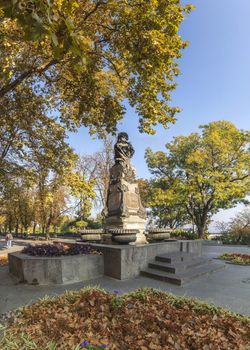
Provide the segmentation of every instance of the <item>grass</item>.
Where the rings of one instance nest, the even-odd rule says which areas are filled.
[[[0,350],[36,350],[56,350],[103,349],[102,344],[107,344],[106,350],[162,350],[166,349],[181,350],[212,350],[217,349],[224,350],[248,350],[250,342],[250,319],[233,313],[213,305],[182,297],[178,297],[153,289],[142,289],[120,296],[118,292],[109,293],[97,288],[85,288],[79,291],[68,292],[58,297],[46,298],[22,309],[14,322],[3,329],[4,335],[0,343]]]

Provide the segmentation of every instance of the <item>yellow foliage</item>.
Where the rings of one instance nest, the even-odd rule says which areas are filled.
[[[0,56],[0,98],[19,86],[39,80],[41,84],[38,91],[41,98],[50,110],[57,110],[66,126],[71,128],[80,125],[88,126],[92,132],[100,132],[103,128],[109,131],[114,131],[117,123],[123,116],[124,112],[123,102],[126,98],[136,110],[140,118],[140,131],[154,133],[153,127],[160,122],[165,128],[175,121],[175,115],[180,109],[170,105],[171,92],[175,87],[174,79],[180,72],[177,65],[177,59],[181,57],[182,49],[188,45],[178,33],[181,22],[192,9],[191,5],[183,6],[180,1],[162,1],[150,0],[146,2],[119,0],[99,1],[85,0],[26,1],[20,0],[1,1]],[[47,86],[42,91],[41,86]]]

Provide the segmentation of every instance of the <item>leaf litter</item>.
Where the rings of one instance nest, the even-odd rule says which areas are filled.
[[[56,350],[72,350],[82,342],[86,340],[95,345],[103,343],[108,344],[108,350],[206,350],[250,350],[250,319],[211,305],[190,299],[178,297],[153,289],[143,289],[124,295],[111,294],[97,288],[89,288],[74,292],[68,292],[58,297],[39,301],[30,306],[24,307],[15,322],[8,325],[5,331],[5,336],[0,344],[0,348],[4,350],[11,349],[6,347],[12,341],[17,345],[10,350],[21,349],[48,349],[48,344],[54,342]],[[24,333],[36,347],[24,348]]]

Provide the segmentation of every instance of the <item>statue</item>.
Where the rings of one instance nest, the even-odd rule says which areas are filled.
[[[126,162],[133,156],[135,151],[134,150],[131,144],[128,140],[128,134],[124,132],[122,132],[118,134],[118,136],[117,141],[114,147],[115,158],[115,162],[116,164],[119,163],[121,164]]]
[[[104,221],[105,229],[122,230],[138,230],[139,233],[137,234],[136,243],[146,243],[146,238],[144,234],[146,219],[146,212],[142,205],[140,197],[138,185],[134,168],[131,164],[130,160],[134,154],[134,149],[128,139],[128,134],[124,132],[118,133],[117,141],[114,147],[114,158],[115,164],[111,167],[110,172],[109,188],[108,188],[106,204],[103,213],[105,217]]]

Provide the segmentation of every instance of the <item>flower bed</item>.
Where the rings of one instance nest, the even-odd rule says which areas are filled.
[[[131,350],[161,350],[165,349],[178,350],[190,349],[195,350],[211,350],[215,349],[226,350],[245,350],[249,348],[250,340],[250,319],[242,316],[236,315],[217,307],[192,300],[173,296],[156,290],[148,289],[143,289],[121,296],[117,292],[113,294],[94,288],[89,288],[74,292],[70,292],[55,298],[42,300],[21,310],[15,322],[9,325],[5,331],[5,335],[0,344],[1,350],[33,349],[76,350],[84,349]]]
[[[73,283],[85,281],[103,276],[104,270],[104,260],[102,254],[96,250],[86,246],[75,245],[69,247],[62,245],[58,246],[48,245],[42,245],[40,246],[32,246],[28,247],[21,252],[16,252],[8,254],[9,260],[9,272],[21,282],[31,284],[39,285],[60,284]]]
[[[222,254],[219,258],[225,260],[227,260],[233,263],[241,265],[250,265],[250,255],[246,254],[232,253],[224,253],[226,254]]]
[[[83,254],[99,254],[101,253],[91,248],[90,246],[86,245],[82,246],[82,245],[68,245],[60,243],[56,243],[54,244],[29,245],[22,250],[22,253],[27,254],[31,256],[44,257],[66,256],[67,256]]]

